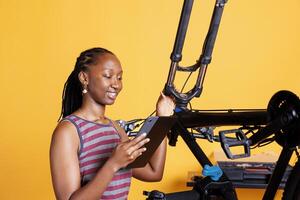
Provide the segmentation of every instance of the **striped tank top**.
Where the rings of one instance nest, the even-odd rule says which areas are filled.
[[[74,124],[77,130],[80,140],[80,150],[78,155],[80,168],[81,180],[81,185],[83,186],[92,179],[96,175],[97,171],[101,168],[111,155],[114,149],[120,141],[120,136],[117,131],[112,122],[108,124],[102,124],[93,122],[86,120],[74,115],[70,115],[63,120],[67,120]],[[102,199],[117,199],[123,200],[127,198],[129,191],[131,180],[132,173],[130,169],[123,168],[116,172],[113,178],[107,187],[101,198]]]

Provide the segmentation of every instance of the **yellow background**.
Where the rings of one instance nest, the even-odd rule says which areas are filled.
[[[62,87],[74,64],[76,58],[82,50],[97,46],[105,47],[117,54],[122,63],[124,72],[124,89],[115,105],[108,109],[107,115],[115,119],[129,119],[145,117],[154,110],[156,100],[166,81],[170,62],[169,58],[173,45],[183,1],[165,0],[157,0],[147,1],[143,0],[121,1],[89,0],[30,0],[24,1],[18,0],[0,1],[0,75],[1,106],[0,163],[0,199],[54,199],[51,183],[48,154],[51,135],[60,113]],[[300,37],[300,0],[279,1],[275,0],[230,1],[226,4],[213,55],[213,59],[208,69],[201,98],[193,100],[193,107],[201,109],[240,108],[265,108],[271,96],[278,90],[286,89],[300,95],[299,75]],[[157,189],[168,192],[188,189],[185,187],[188,171],[200,171],[200,167],[181,140],[174,149],[169,146],[164,179],[158,183],[145,183],[133,181],[129,199],[146,199],[141,195],[143,190]],[[209,24],[214,1],[195,1],[184,50],[182,64],[192,64],[198,59]],[[263,190],[246,190],[238,190],[239,199],[261,199]],[[219,144],[212,144],[200,140],[200,144],[208,155],[215,149],[220,148]],[[275,144],[261,150],[280,149]]]

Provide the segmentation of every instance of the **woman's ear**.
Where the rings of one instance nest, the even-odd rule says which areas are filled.
[[[88,77],[86,73],[82,71],[80,71],[78,75],[78,77],[82,85],[88,85]]]

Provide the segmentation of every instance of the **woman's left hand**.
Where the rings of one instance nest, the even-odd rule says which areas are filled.
[[[156,115],[159,116],[169,116],[173,115],[175,107],[175,104],[172,98],[168,96],[164,95],[161,91],[161,93],[157,102],[156,107]]]

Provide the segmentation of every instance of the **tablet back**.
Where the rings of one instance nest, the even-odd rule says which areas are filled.
[[[147,150],[133,162],[128,165],[127,167],[131,168],[135,168],[144,167],[147,163],[155,151],[161,143],[167,134],[174,124],[176,120],[176,118],[172,116],[168,117],[162,116],[163,117],[153,116],[155,117],[151,117],[147,118],[137,135],[138,136],[143,133],[147,133],[147,138],[150,138],[150,142],[148,142],[145,146]]]

